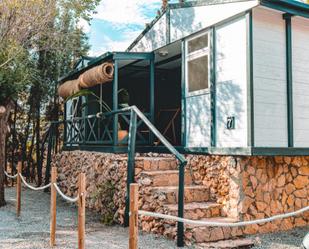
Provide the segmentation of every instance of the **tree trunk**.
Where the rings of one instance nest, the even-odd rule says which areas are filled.
[[[42,168],[40,156],[40,151],[41,153],[40,146],[40,116],[40,104],[38,103],[37,107],[36,132],[36,154],[37,172],[38,182],[38,186],[41,186],[42,184]]]
[[[0,113],[0,207],[5,205],[6,204],[5,199],[4,187],[4,183],[5,175],[4,177],[5,161],[5,151],[6,137],[8,130],[8,120],[10,113],[11,109],[12,109],[14,104],[10,103],[5,106],[5,111]]]

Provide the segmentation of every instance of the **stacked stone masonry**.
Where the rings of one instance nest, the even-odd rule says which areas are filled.
[[[209,220],[229,222],[258,219],[296,210],[309,205],[309,157],[259,157],[187,155],[188,164],[186,168],[185,181],[185,217],[196,220]],[[124,219],[125,196],[126,190],[126,173],[127,159],[126,155],[77,151],[72,152],[63,152],[55,156],[53,163],[58,169],[59,175],[58,180],[63,191],[67,194],[72,196],[76,195],[77,177],[79,172],[85,172],[87,176],[87,207],[101,213],[103,217],[110,217],[114,222],[123,223]],[[140,189],[139,209],[168,214],[177,215],[178,207],[178,163],[171,155],[149,153],[151,154],[138,154],[136,158],[136,169],[135,180],[139,183]],[[269,223],[236,228],[225,228],[185,225],[186,232],[185,236],[187,244],[222,240],[244,235],[292,229],[293,227],[309,225],[309,212],[299,216]],[[175,222],[147,217],[141,217],[140,222],[141,228],[145,231],[164,235],[172,239],[176,237],[176,226]]]

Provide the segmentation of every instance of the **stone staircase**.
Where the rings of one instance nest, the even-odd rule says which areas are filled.
[[[173,215],[177,216],[178,210],[178,168],[177,161],[172,157],[159,157],[149,158],[137,158],[136,164],[137,170],[136,180],[140,186],[140,195],[139,208],[143,210]],[[184,213],[184,217],[193,220],[201,220],[227,222],[235,222],[237,219],[229,218],[222,210],[223,205],[218,203],[217,200],[211,198],[209,187],[195,184],[194,180],[189,169],[186,169],[185,176],[185,189],[184,193],[185,197]],[[206,227],[195,225],[189,225],[185,224],[185,236],[187,244],[215,241],[231,238],[232,234],[237,235],[237,228],[233,233],[232,229],[226,228]],[[176,223],[172,221],[156,219],[151,217],[143,217],[141,222],[142,230],[162,234],[170,238],[175,239],[176,235]]]

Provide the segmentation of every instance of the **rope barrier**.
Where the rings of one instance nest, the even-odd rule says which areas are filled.
[[[12,176],[10,175],[4,170],[4,174],[7,175],[5,176],[11,179],[13,179],[17,178],[18,174]]]
[[[74,198],[69,197],[64,194],[60,189],[56,183],[53,184],[53,185],[57,191],[61,196],[62,198],[69,202],[70,202],[74,203],[78,201],[79,197],[80,196],[78,196]]]
[[[162,214],[151,212],[139,210],[137,214],[147,216],[158,218],[173,220],[179,222],[181,222],[193,225],[209,226],[226,227],[236,227],[250,225],[269,222],[274,220],[287,218],[290,217],[298,215],[304,212],[309,211],[309,206],[303,208],[296,211],[291,212],[283,214],[277,215],[268,218],[239,222],[216,222],[206,221],[192,220],[178,217],[169,215]]]
[[[21,174],[19,174],[23,183],[24,183],[24,185],[32,190],[37,191],[46,189],[50,187],[51,185],[51,183],[48,184],[44,186],[40,187],[34,187],[28,184],[24,178]]]

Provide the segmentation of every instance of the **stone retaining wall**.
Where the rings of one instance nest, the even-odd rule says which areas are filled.
[[[194,184],[207,186],[209,190],[209,199],[213,200],[222,205],[221,216],[233,217],[241,220],[249,220],[262,218],[299,209],[309,204],[309,157],[262,157],[220,156],[187,155],[188,165],[186,171],[191,174]],[[107,223],[113,221],[123,224],[126,184],[126,172],[127,160],[126,155],[77,151],[63,152],[55,156],[53,160],[53,165],[58,167],[60,185],[66,194],[73,196],[77,193],[76,185],[78,172],[83,171],[87,176],[87,206],[102,214],[103,221]],[[167,163],[173,163],[163,158],[169,155],[149,154],[138,155],[135,180],[142,186],[140,190],[141,194],[139,207],[149,211],[164,212],[162,200],[167,197],[155,196],[146,190],[149,180],[143,178],[140,173],[152,164],[162,167]],[[224,239],[226,234],[238,235],[260,233],[290,229],[297,226],[305,226],[309,224],[309,212],[299,216],[264,224],[232,229],[224,229],[216,232],[213,240]],[[176,230],[172,223],[165,222],[145,217],[141,223],[143,230],[159,233],[174,238]],[[187,234],[187,241],[191,240],[190,229]],[[197,233],[194,237],[199,237]]]

